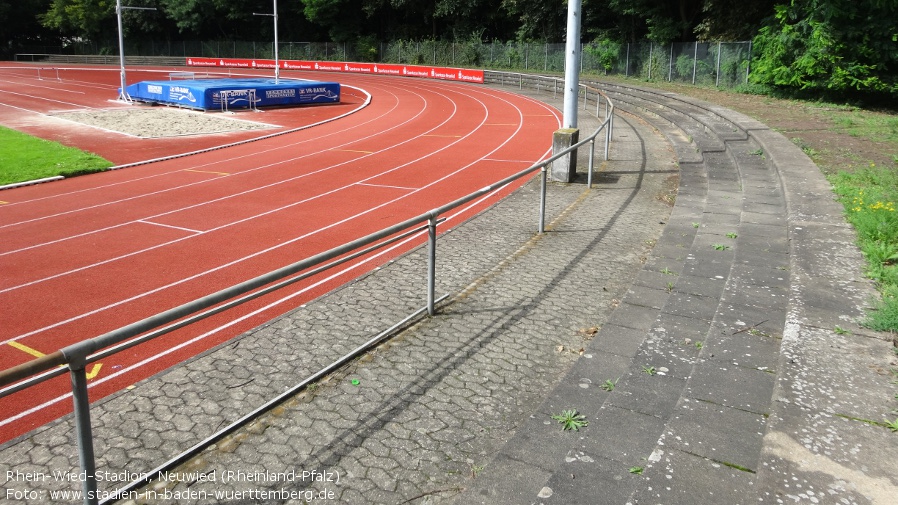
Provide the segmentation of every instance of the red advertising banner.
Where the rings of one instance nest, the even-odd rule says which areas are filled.
[[[326,62],[291,60],[281,60],[280,65],[283,69],[296,70],[312,70],[414,77],[477,83],[483,84],[484,80],[484,72],[479,70],[438,67],[367,63],[349,62]],[[274,69],[274,60],[229,59],[213,58],[187,58],[186,62],[188,66],[198,66],[232,68],[251,68]]]

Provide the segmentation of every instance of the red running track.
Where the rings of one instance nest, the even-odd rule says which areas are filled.
[[[0,370],[85,339],[90,338],[323,251],[432,209],[523,169],[548,156],[552,132],[560,126],[559,113],[547,105],[528,98],[476,85],[402,78],[303,73],[304,78],[336,81],[368,91],[373,98],[369,105],[341,119],[285,135],[195,155],[51,183],[0,192]],[[368,271],[421,242],[415,242],[324,277],[312,279],[103,360],[89,368],[91,400],[108,395],[268,321]],[[72,410],[66,376],[0,400],[0,443],[13,438]],[[449,219],[457,224],[512,190],[506,189]],[[0,103],[0,120],[6,121],[9,106]],[[135,139],[117,139],[124,148]],[[294,109],[292,113],[302,115],[308,109]]]

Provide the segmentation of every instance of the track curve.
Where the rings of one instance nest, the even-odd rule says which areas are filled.
[[[527,167],[548,154],[551,134],[560,124],[558,113],[543,103],[508,93],[472,85],[379,77],[341,76],[341,80],[372,93],[372,104],[347,117],[304,130],[210,152],[52,183],[4,191],[0,214],[0,300],[6,308],[0,322],[0,368],[8,368],[77,341],[92,337],[414,216]],[[256,326],[390,260],[379,256],[324,279],[314,278],[283,293],[258,299],[239,313],[222,314],[186,331],[178,331],[104,362],[92,380],[92,399],[111,393]],[[0,400],[6,415],[0,422],[5,441],[69,410],[64,381],[54,381]],[[488,206],[495,197],[455,218],[462,219]],[[0,121],[11,109],[0,104]],[[416,245],[411,243],[392,252],[393,256]]]

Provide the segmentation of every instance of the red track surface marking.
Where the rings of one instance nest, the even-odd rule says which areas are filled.
[[[559,115],[541,102],[475,85],[367,76],[296,73],[309,79],[334,80],[369,91],[373,98],[369,106],[345,118],[289,134],[197,155],[3,192],[0,219],[0,368],[7,368],[81,340],[95,336],[325,250],[419,214],[528,167],[548,154],[552,132],[559,127]],[[90,382],[92,400],[107,395],[225,341],[322,294],[424,241],[421,236],[331,273],[325,274],[103,360]],[[0,443],[71,410],[66,377],[0,400]],[[78,70],[76,92],[66,99],[87,107],[114,92],[114,75]],[[21,100],[12,108],[0,104],[0,123],[30,122],[22,109],[38,110],[46,104]],[[490,196],[449,218],[456,224],[496,201],[498,196]],[[38,81],[24,73],[29,95],[52,90],[57,84]],[[114,136],[121,149],[144,140]],[[0,87],[17,81],[0,70]]]

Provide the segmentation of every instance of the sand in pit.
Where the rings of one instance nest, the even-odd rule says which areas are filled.
[[[231,118],[221,114],[209,113],[166,107],[139,108],[135,106],[127,109],[111,109],[53,113],[52,116],[107,130],[143,138],[153,138],[196,135],[277,128],[272,125]]]

